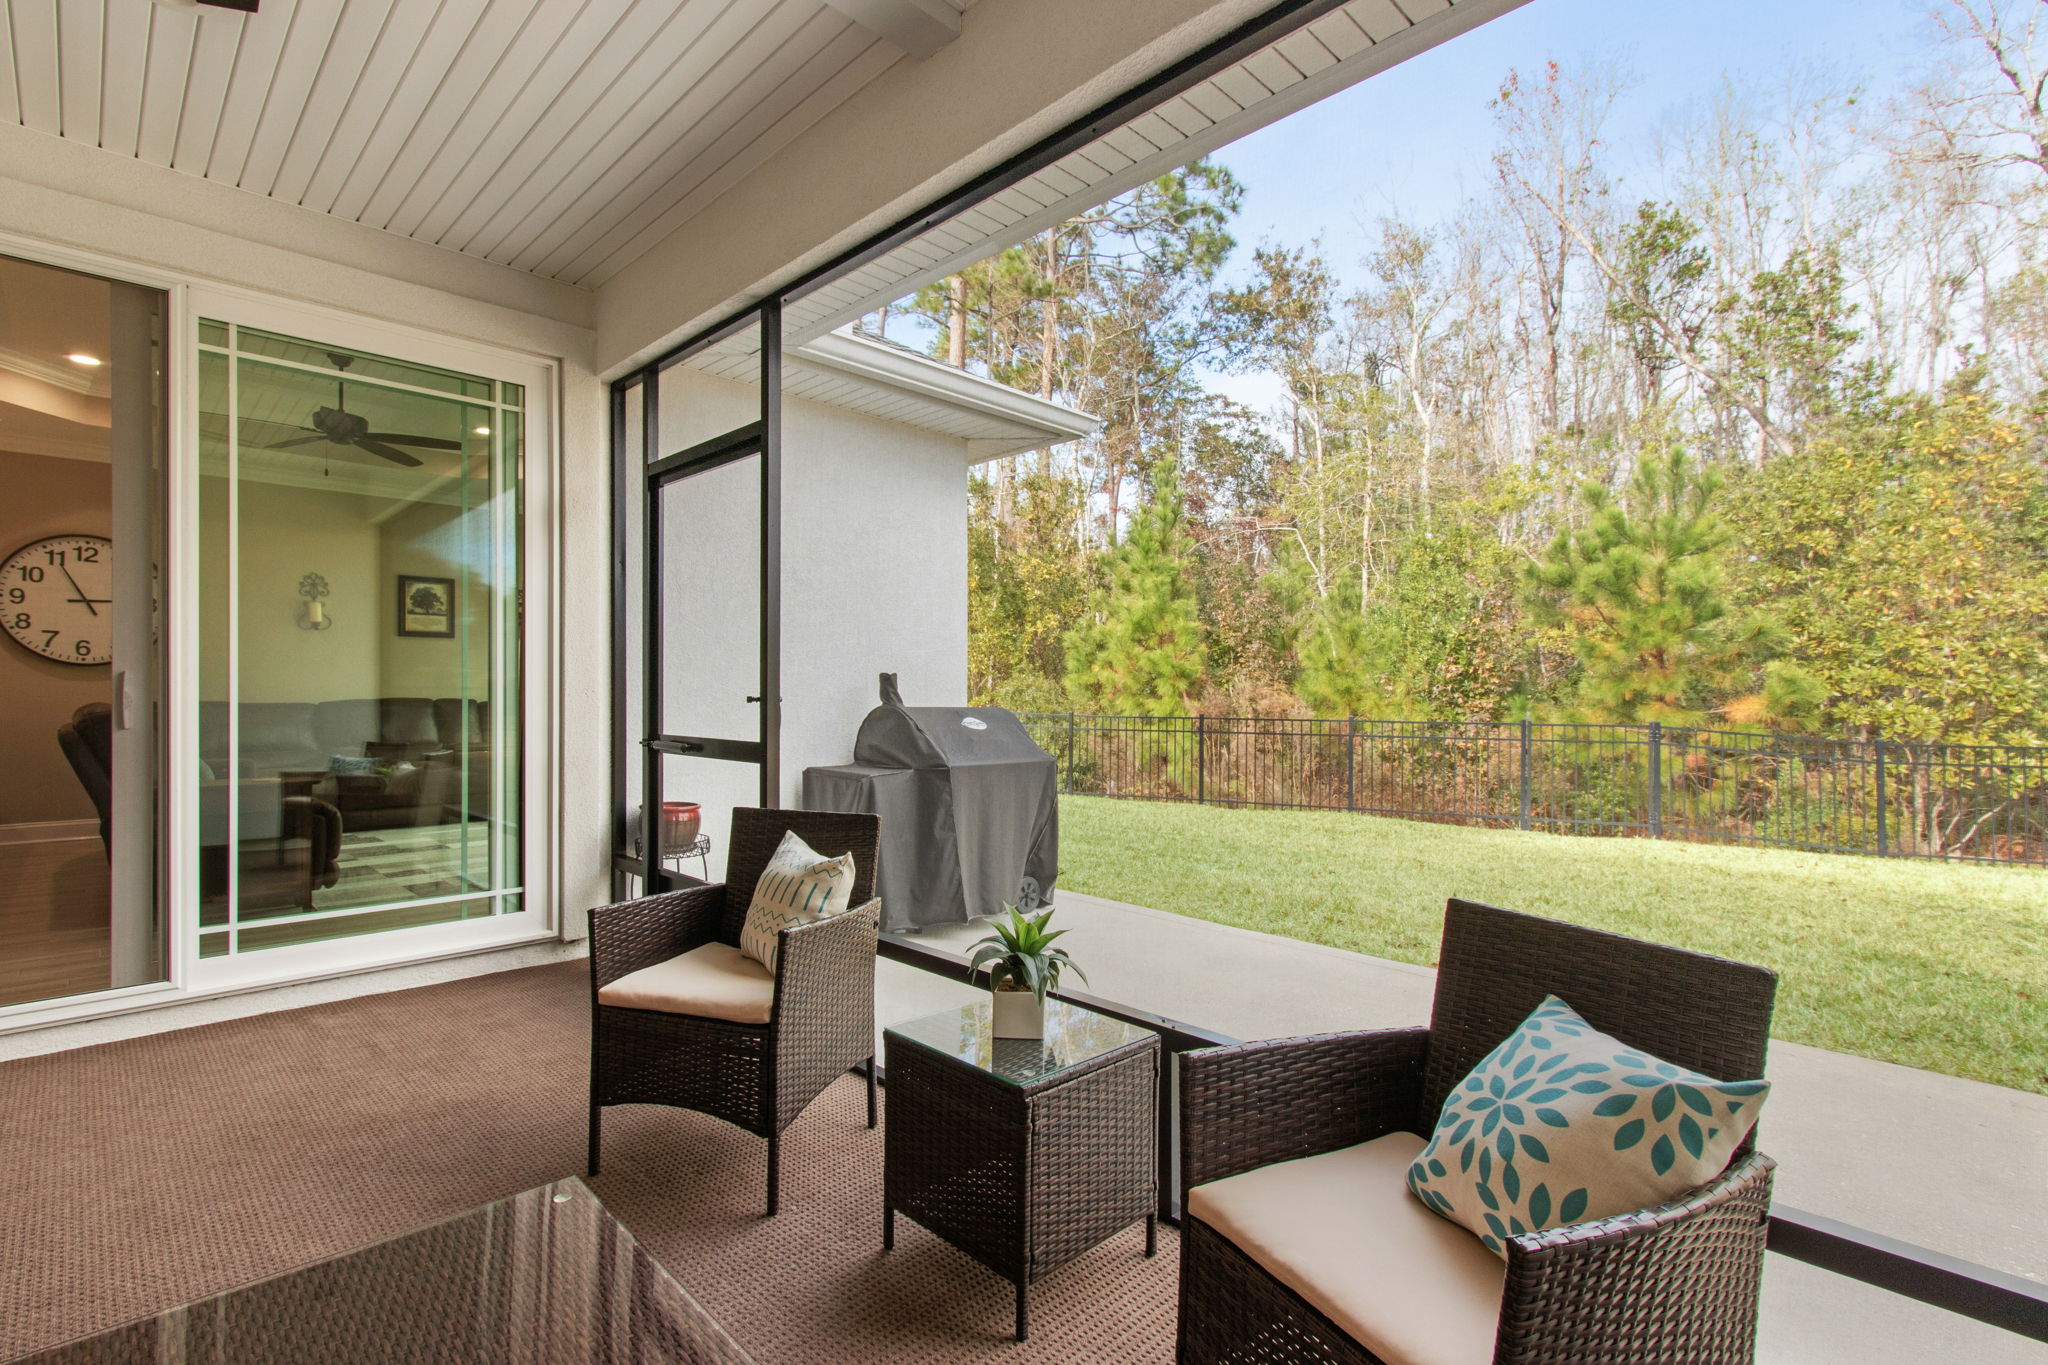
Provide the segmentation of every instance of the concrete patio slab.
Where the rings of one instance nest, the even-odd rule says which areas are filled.
[[[1779,1160],[1778,1201],[2016,1274],[2048,1280],[2048,1097],[1785,1042],[1772,1047],[1770,1073],[1775,1085],[1763,1122],[1763,1148]],[[1064,944],[1088,973],[1088,989],[1099,996],[1246,1039],[1426,1023],[1434,984],[1433,970],[1065,891],[1057,897]],[[1944,1357],[1987,1365],[2048,1365],[2048,1347],[1774,1256],[1766,1277],[1761,1359],[1774,1365],[1823,1361],[1904,1362]],[[965,984],[885,961],[878,976],[878,1014],[885,1024],[972,998]],[[966,947],[987,933],[986,921],[927,931],[921,941],[964,958]]]

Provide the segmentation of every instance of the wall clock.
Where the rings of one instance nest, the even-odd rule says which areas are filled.
[[[0,563],[0,624],[20,645],[45,658],[73,665],[104,665],[111,662],[113,649],[112,542],[103,536],[78,534],[47,537],[22,546]]]

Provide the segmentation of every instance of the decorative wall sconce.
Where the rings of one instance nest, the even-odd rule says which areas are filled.
[[[299,611],[297,622],[300,629],[318,631],[329,629],[333,623],[322,605],[322,600],[330,595],[330,589],[324,576],[308,572],[299,580],[298,594],[305,602]]]

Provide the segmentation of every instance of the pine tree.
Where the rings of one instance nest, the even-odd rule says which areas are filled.
[[[1134,516],[1123,542],[1104,559],[1105,585],[1092,594],[1085,618],[1065,639],[1069,687],[1104,712],[1165,717],[1187,715],[1207,668],[1207,645],[1196,593],[1186,573],[1191,547],[1178,475],[1164,462],[1154,471],[1152,499]]]
[[[1559,533],[1544,557],[1528,567],[1526,582],[1539,620],[1573,624],[1573,648],[1581,665],[1579,696],[1591,718],[1610,722],[1700,724],[1713,709],[1744,719],[1768,719],[1770,697],[1794,695],[1781,684],[1757,694],[1758,670],[1783,647],[1783,633],[1765,618],[1734,613],[1726,597],[1723,555],[1731,537],[1711,506],[1724,481],[1717,470],[1697,467],[1682,449],[1674,448],[1663,459],[1643,459],[1620,501],[1600,485],[1588,485],[1581,494],[1592,515],[1584,530]]]

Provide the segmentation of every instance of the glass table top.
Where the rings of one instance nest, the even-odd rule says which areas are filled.
[[[1047,999],[1045,1010],[1045,1036],[1041,1039],[995,1038],[992,1029],[992,1003],[986,997],[972,1004],[888,1026],[885,1032],[981,1069],[997,1079],[1017,1085],[1035,1084],[1107,1054],[1157,1037],[1153,1031],[1065,1001]]]
[[[227,1365],[444,1365],[670,1365],[749,1365],[748,1357],[577,1179],[538,1188],[348,1254],[267,1279],[23,1359],[17,1365],[161,1365],[172,1361]]]

